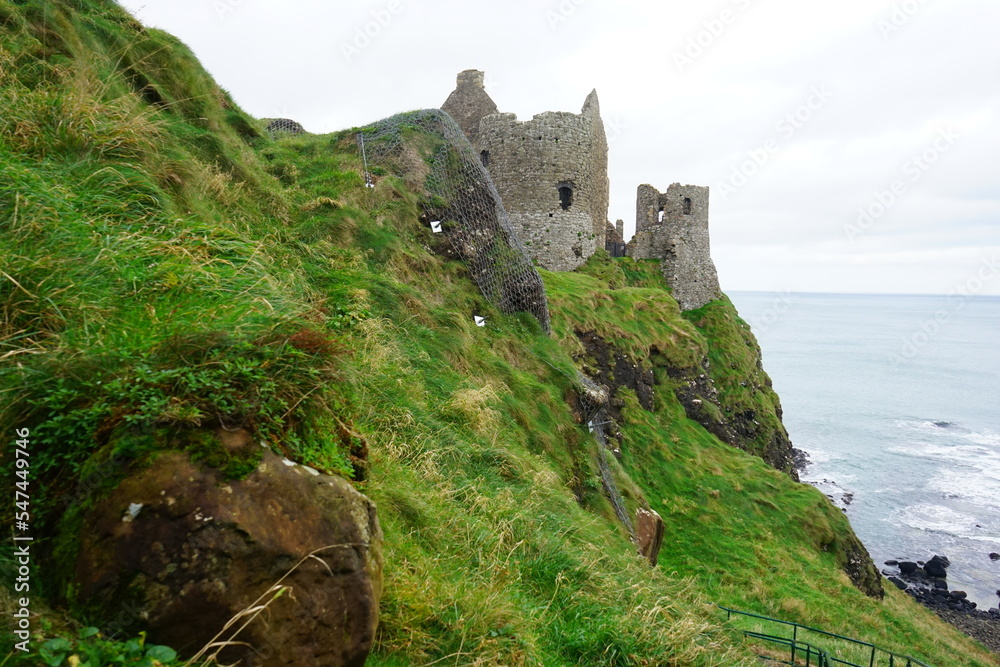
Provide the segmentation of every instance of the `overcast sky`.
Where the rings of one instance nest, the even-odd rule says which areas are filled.
[[[314,133],[365,124],[407,109],[438,108],[454,87],[458,71],[484,69],[489,92],[499,107],[525,120],[542,111],[579,111],[588,92],[596,87],[610,144],[611,220],[623,218],[628,237],[634,228],[636,186],[647,182],[662,190],[674,182],[711,186],[711,243],[723,290],[1000,294],[1000,34],[1000,2],[993,0],[719,0],[713,2],[629,0],[423,0],[126,0],[122,3],[145,24],[168,30],[183,40],[244,109],[257,117],[292,117]]]

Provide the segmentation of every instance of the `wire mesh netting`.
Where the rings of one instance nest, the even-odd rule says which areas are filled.
[[[598,446],[598,466],[602,483],[606,496],[611,503],[617,517],[634,539],[635,535],[634,528],[623,498],[614,479],[607,456],[608,445],[606,427],[610,419],[607,410],[609,399],[608,392],[600,385],[579,371],[576,380],[582,390],[580,400],[585,419],[593,433]]]
[[[423,194],[423,207],[428,223],[446,237],[453,256],[464,261],[472,278],[484,295],[504,313],[528,312],[536,317],[546,332],[551,330],[543,282],[509,220],[496,189],[487,171],[460,128],[448,114],[438,109],[399,114],[365,127],[357,134],[359,150],[365,162],[366,184],[373,186],[381,174],[390,173],[407,181]]]
[[[289,134],[301,134],[305,133],[303,126],[297,122],[293,120],[285,118],[279,118],[277,119],[270,119],[266,127],[266,131],[273,137],[282,133]]]

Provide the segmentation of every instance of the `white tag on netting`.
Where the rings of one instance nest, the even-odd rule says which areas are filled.
[[[480,327],[484,327],[486,322],[486,318],[475,315],[474,319],[476,326]]]
[[[594,422],[592,421],[588,421],[587,425],[588,427],[588,431],[591,433],[595,432],[594,431]]]
[[[442,230],[442,224],[440,220],[435,221],[431,221],[431,228],[433,233],[440,233]]]

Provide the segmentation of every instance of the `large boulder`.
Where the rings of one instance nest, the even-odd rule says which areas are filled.
[[[218,471],[193,463],[187,453],[174,451],[161,454],[150,466],[124,479],[109,496],[99,500],[84,518],[74,573],[75,602],[108,619],[126,604],[145,628],[151,642],[172,646],[188,657],[214,638],[226,622],[253,604],[271,601],[259,619],[250,624],[237,639],[250,645],[227,648],[221,656],[221,664],[338,667],[364,664],[375,634],[382,583],[382,537],[374,504],[347,481],[295,465],[267,450],[255,471],[241,481],[226,481]],[[226,436],[228,448],[258,447],[245,433]],[[278,581],[290,589],[275,599],[268,591]]]
[[[935,555],[929,561],[925,563],[923,569],[929,576],[943,579],[947,577],[946,568],[950,566],[950,562],[946,557]]]

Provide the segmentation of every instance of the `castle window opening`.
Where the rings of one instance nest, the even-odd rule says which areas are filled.
[[[664,208],[660,207],[658,211],[657,221],[658,223],[662,223],[663,222],[664,214]]]
[[[683,204],[683,214],[687,215],[691,214],[692,203],[691,198],[685,197]]]
[[[489,151],[483,150],[480,154],[480,160],[484,167],[489,167],[489,160],[490,156]]]
[[[573,194],[572,188],[566,185],[558,186],[558,190],[560,201],[560,205],[563,210],[568,210],[572,204]]]

